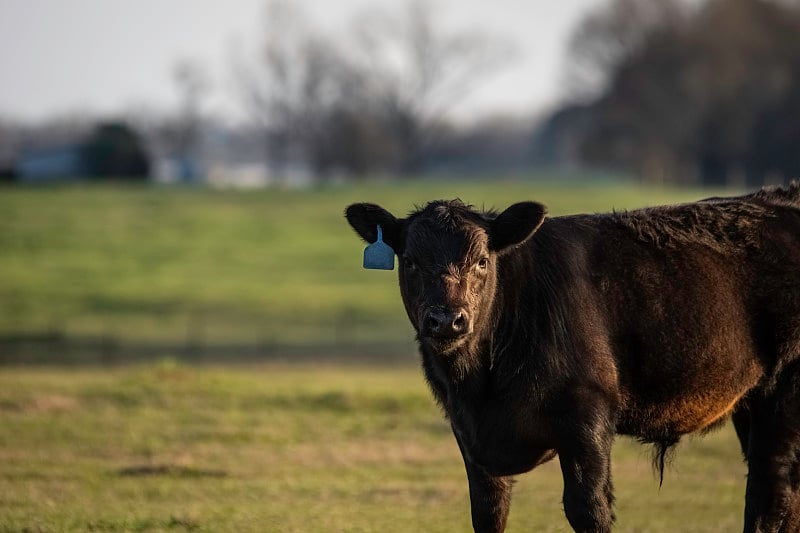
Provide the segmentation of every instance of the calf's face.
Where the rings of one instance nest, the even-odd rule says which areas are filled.
[[[543,222],[546,210],[540,203],[528,202],[515,204],[498,215],[479,213],[459,201],[434,201],[403,219],[399,219],[379,206],[372,204],[353,204],[346,209],[347,220],[365,241],[374,242],[377,238],[377,225],[381,226],[385,242],[394,249],[399,259],[399,278],[401,294],[407,313],[421,343],[434,352],[447,353],[465,344],[485,326],[490,316],[496,292],[498,259],[528,239]]]

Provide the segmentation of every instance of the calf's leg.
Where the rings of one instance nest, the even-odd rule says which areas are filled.
[[[471,463],[465,459],[465,463],[468,477],[473,529],[477,533],[499,533],[505,530],[510,505],[512,481],[510,477],[491,476],[479,466]]]
[[[781,533],[800,532],[800,399],[797,395],[800,385],[800,367],[794,365],[783,371],[781,377],[770,391],[750,397],[750,424],[747,451],[748,473],[745,512],[745,533]]]
[[[454,434],[465,464],[468,479],[473,529],[477,533],[500,533],[505,530],[511,499],[512,478],[505,476],[494,476],[490,474],[482,467],[474,462],[464,448],[458,431],[454,430]]]
[[[731,417],[741,449],[743,455],[745,459],[747,458],[749,441],[750,427],[750,410],[749,405],[746,400],[742,400],[737,406]]]
[[[613,494],[611,479],[611,451],[614,433],[610,418],[601,412],[596,412],[592,419],[571,424],[563,434],[558,452],[564,481],[563,503],[566,516],[573,529],[578,532],[606,533],[610,532],[615,518],[612,510]]]

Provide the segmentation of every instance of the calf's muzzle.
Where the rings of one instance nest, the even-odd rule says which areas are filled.
[[[426,337],[441,338],[455,338],[470,333],[472,329],[470,317],[464,308],[459,308],[452,310],[441,308],[429,308],[426,312],[423,318],[422,328],[422,335]]]

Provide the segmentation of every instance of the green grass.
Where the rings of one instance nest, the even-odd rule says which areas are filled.
[[[488,182],[421,181],[317,188],[309,191],[273,190],[246,192],[120,185],[0,188],[0,335],[56,333],[70,337],[97,336],[124,341],[223,343],[230,342],[259,345],[354,345],[379,342],[387,346],[399,344],[409,351],[411,332],[398,295],[395,274],[361,270],[362,245],[342,217],[344,206],[357,201],[377,202],[400,214],[431,199],[456,196],[475,205],[501,208],[521,199],[536,199],[548,205],[552,215],[602,211],[697,199],[709,191],[674,189],[649,189],[622,183],[540,182],[528,180],[500,180]]]
[[[108,531],[445,532],[470,530],[467,485],[458,450],[416,367],[341,367],[309,366],[187,367],[167,361],[155,365],[105,370],[5,369],[0,376],[0,531]],[[650,467],[649,450],[627,439],[618,439],[614,454],[614,476],[617,493],[618,531],[681,532],[734,531],[741,528],[745,471],[730,427],[701,439],[692,439],[679,446],[675,465],[667,472],[662,489]],[[508,531],[569,531],[560,505],[562,485],[557,460],[517,478]]]
[[[70,337],[97,336],[127,342],[311,346],[327,364],[186,367],[170,361],[148,366],[25,369],[5,366],[0,373],[0,531],[176,531],[385,532],[470,530],[467,486],[459,452],[415,365],[376,366],[332,365],[329,354],[369,345],[375,350],[411,349],[411,331],[403,311],[394,274],[361,270],[362,245],[341,217],[344,206],[357,201],[375,201],[400,214],[430,199],[456,196],[480,206],[499,207],[527,198],[548,204],[551,214],[604,211],[696,199],[712,193],[698,190],[648,189],[622,184],[503,180],[492,182],[412,182],[328,187],[306,191],[272,190],[246,192],[123,186],[1,188],[0,198],[0,339],[53,332]],[[728,429],[682,445],[662,489],[651,471],[648,450],[624,438],[616,444],[614,470],[619,531],[729,531],[741,528],[745,472],[732,431]],[[508,531],[568,531],[560,504],[562,485],[556,461],[518,479]],[[54,348],[45,357],[67,363],[76,356]]]

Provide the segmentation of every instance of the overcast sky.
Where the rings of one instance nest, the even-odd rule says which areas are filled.
[[[204,63],[212,76],[212,89],[208,109],[219,114],[236,113],[238,104],[230,67],[232,48],[253,48],[258,41],[264,14],[265,0],[0,0],[0,116],[37,120],[55,114],[87,110],[95,114],[123,112],[142,107],[167,110],[178,101],[172,73],[176,61],[185,57]],[[538,111],[563,96],[564,49],[571,30],[586,11],[604,0],[440,0],[434,4],[441,19],[448,27],[477,29],[504,36],[518,44],[517,60],[465,100],[456,111],[463,118],[490,111],[517,113]],[[331,30],[345,27],[354,13],[368,7],[399,9],[402,0],[295,0],[319,25]]]

